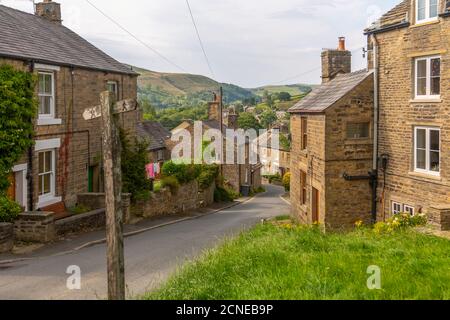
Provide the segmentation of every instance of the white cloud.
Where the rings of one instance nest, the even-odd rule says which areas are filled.
[[[368,22],[394,6],[399,0],[277,0],[223,0],[219,1],[203,0],[190,0],[191,5],[197,24],[218,81],[233,83],[246,87],[252,87],[264,84],[274,83],[320,66],[320,52],[322,47],[333,47],[337,45],[337,37],[344,35],[347,39],[349,48],[354,49],[364,46],[365,42],[363,31]],[[131,0],[125,1],[89,0],[96,6],[140,39],[189,72],[210,76],[194,31],[184,0]],[[112,56],[121,61],[158,71],[180,72],[176,68],[169,64],[139,43],[93,8],[84,0],[61,0],[64,24],[78,33]],[[1,4],[32,12],[32,3],[27,0],[0,0]],[[320,70],[318,70],[288,82],[319,83]],[[354,54],[354,69],[365,66],[358,49]]]

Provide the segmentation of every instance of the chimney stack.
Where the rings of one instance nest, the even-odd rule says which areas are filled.
[[[338,74],[343,73],[351,73],[351,52],[346,49],[345,37],[339,37],[339,44],[337,49],[325,49],[322,53],[322,83],[326,83],[334,79]]]
[[[208,103],[208,119],[211,120],[215,120],[219,122],[220,124],[221,118],[220,109],[221,97],[215,93],[214,94],[214,101]]]
[[[51,0],[43,0],[43,2],[37,3],[35,6],[35,13],[36,15],[44,18],[54,23],[58,24],[62,24],[61,13],[61,5],[58,3],[54,2]]]

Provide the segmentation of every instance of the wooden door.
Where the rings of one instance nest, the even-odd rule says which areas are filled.
[[[16,191],[15,193],[16,188],[15,175],[13,172],[8,178],[10,185],[7,191],[7,196],[12,200],[16,200]]]
[[[314,188],[312,188],[312,221],[313,223],[317,223],[319,222],[320,212],[319,207],[320,209],[319,203],[320,195],[318,190]]]

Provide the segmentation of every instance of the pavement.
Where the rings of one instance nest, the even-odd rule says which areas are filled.
[[[216,247],[225,239],[234,236],[258,223],[262,220],[290,213],[289,205],[280,198],[284,193],[283,188],[267,185],[267,192],[231,205],[227,208],[195,212],[187,217],[168,217],[139,223],[135,225],[126,227],[125,250],[127,298],[132,298],[158,287],[179,267],[187,261],[197,258],[205,250]],[[42,300],[105,299],[107,295],[106,276],[106,250],[103,230],[71,238],[39,249],[32,253],[18,256],[0,256],[0,299],[37,299]],[[71,274],[66,273],[73,265],[81,271],[81,289],[68,289],[67,283],[71,281]]]

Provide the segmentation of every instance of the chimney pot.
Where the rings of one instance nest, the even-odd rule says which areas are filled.
[[[341,51],[345,51],[346,49],[346,38],[344,37],[339,37],[339,43],[338,50]]]

